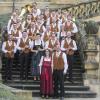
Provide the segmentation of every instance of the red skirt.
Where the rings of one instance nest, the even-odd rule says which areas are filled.
[[[40,77],[40,90],[41,94],[46,95],[52,95],[53,93],[53,84],[52,75],[51,62],[49,61],[43,61],[43,64]]]

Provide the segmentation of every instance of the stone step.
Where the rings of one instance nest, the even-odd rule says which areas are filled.
[[[73,77],[73,81],[82,81],[84,79],[81,77]],[[12,75],[12,80],[20,79],[20,77],[13,77]],[[33,80],[33,76],[29,76],[28,79],[29,80]],[[69,78],[67,77],[65,80],[67,80]]]
[[[40,81],[28,80],[24,80],[22,81],[18,79],[14,80],[9,80],[5,83],[4,81],[4,84],[21,84],[28,85],[26,84],[34,85],[32,84],[36,85],[39,85],[40,83]],[[75,86],[79,86],[77,85],[82,86],[83,86],[83,81],[76,81],[75,79],[74,83],[70,83],[70,82],[66,80],[65,82],[64,80],[65,87],[66,85]]]
[[[68,98],[95,98],[96,97],[96,93],[95,93],[91,91],[65,91],[65,96],[63,97]],[[32,92],[33,97],[40,97],[40,92],[39,91],[35,92],[37,91],[33,92],[35,91]],[[52,96],[51,98],[53,99]]]
[[[82,67],[76,67],[74,65],[72,71],[77,72],[82,71]],[[14,67],[14,66],[10,69],[13,71],[20,71],[20,67]],[[2,71],[4,71],[6,67],[4,67],[3,66]],[[30,66],[29,67],[31,70]]]
[[[35,85],[39,85],[40,83],[40,81],[28,80],[22,80],[24,81],[16,80],[9,80],[5,83],[3,84],[19,84],[17,85],[21,84],[28,85],[28,84],[33,85],[34,84]],[[70,85],[68,86],[83,86],[83,82],[82,81],[78,82],[80,81],[74,81],[74,83],[70,83],[69,81],[64,81],[64,85],[66,86]]]
[[[76,80],[74,79],[78,80],[82,80],[83,79],[82,76],[74,76],[73,74],[73,80]],[[12,75],[12,79],[19,79],[20,77],[20,75]],[[33,76],[28,76],[28,79],[33,79]],[[68,76],[66,76],[66,79],[68,79]]]
[[[20,73],[19,71],[12,71],[12,76],[17,77],[19,77]],[[82,77],[82,74],[80,73],[72,73],[72,76],[77,77]],[[28,75],[31,76],[32,76],[31,72],[28,72]],[[2,75],[6,74],[5,73],[5,71],[2,71]],[[69,72],[68,71],[66,76],[68,76]]]
[[[26,90],[38,90],[39,92],[40,86],[39,84],[31,84],[33,85],[29,84],[25,85],[26,84],[6,84],[9,86],[15,88]],[[67,91],[88,91],[89,89],[89,87],[87,86],[72,86],[68,85],[70,86],[64,86],[64,89]]]

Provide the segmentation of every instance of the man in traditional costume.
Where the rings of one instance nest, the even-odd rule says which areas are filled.
[[[20,69],[20,78],[21,80],[26,79],[28,79],[28,73],[30,65],[29,64],[29,55],[32,45],[31,47],[32,43],[31,41],[28,37],[28,35],[26,30],[25,29],[22,33],[22,38],[19,39],[17,44],[17,48],[19,51],[19,55]],[[24,75],[25,75],[25,76],[24,77]]]
[[[61,51],[60,46],[61,45],[57,45],[56,51],[53,53],[52,57],[53,63],[52,64],[53,68],[53,72],[54,86],[54,98],[58,98],[60,96],[60,100],[63,100],[64,98],[64,74],[68,73],[67,72],[68,65],[67,61],[67,57],[66,54]],[[59,88],[58,88],[60,85],[60,95],[58,93]]]
[[[8,40],[4,42],[3,41],[2,48],[2,52],[4,53],[5,59],[6,60],[5,63],[5,80],[11,80],[12,78],[12,73],[11,68],[12,70],[13,64],[14,55],[16,52],[16,44],[12,39],[13,35],[12,37],[12,34],[9,34],[8,36]]]
[[[73,59],[74,53],[77,49],[77,47],[76,42],[72,39],[71,38],[71,32],[69,31],[68,30],[66,38],[61,42],[61,47],[62,51],[64,51],[66,53],[68,61],[68,65],[69,75],[69,79],[68,80],[73,83],[72,71],[73,67]]]

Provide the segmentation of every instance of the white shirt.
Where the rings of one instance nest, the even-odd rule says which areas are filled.
[[[44,44],[43,40],[39,39],[40,40],[35,40],[34,43],[34,45],[41,45],[41,43],[44,48]]]
[[[61,33],[61,37],[65,37],[66,36],[66,32],[64,31],[62,32]]]
[[[50,25],[50,18],[51,17],[47,18],[46,23],[46,25]]]
[[[6,45],[6,42],[3,42],[2,47],[2,49],[3,53],[7,53],[9,51],[5,49]],[[15,54],[16,52],[16,48],[17,50],[16,45],[16,43],[14,41],[14,50],[13,50]],[[12,45],[12,41],[10,42],[9,40],[8,43],[10,47]]]
[[[17,22],[17,19],[10,19],[8,22],[7,29],[8,33],[9,32],[12,26],[11,24],[12,20],[15,20],[13,21]]]
[[[65,53],[63,53],[62,56],[64,63],[64,75],[67,71],[68,67],[67,57]],[[61,51],[57,52],[56,50],[56,56],[58,56],[59,57],[61,53]],[[53,60],[54,53],[52,54],[52,58]],[[53,64],[53,63],[52,62],[52,64]],[[54,68],[54,65],[53,66]]]
[[[39,16],[41,14],[41,10],[39,9],[37,9],[37,15]]]
[[[71,41],[72,40],[73,42],[73,47],[72,48],[74,51],[77,50],[77,46],[75,41],[71,39],[72,38],[67,39],[69,38],[66,38],[67,43],[69,44]],[[64,51],[68,49],[64,48],[65,40],[62,40],[61,45],[61,50]]]
[[[31,24],[31,20],[26,21],[28,20],[26,19],[22,24],[22,30],[26,29],[25,28],[25,25],[26,23]]]

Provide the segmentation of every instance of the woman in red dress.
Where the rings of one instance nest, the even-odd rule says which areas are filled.
[[[53,87],[52,74],[52,57],[50,56],[50,52],[47,48],[45,51],[45,56],[42,57],[39,65],[40,67],[40,90],[42,97],[46,97],[47,98],[53,94]]]

